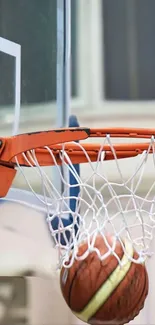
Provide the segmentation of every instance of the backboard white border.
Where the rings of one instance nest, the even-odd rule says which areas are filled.
[[[15,103],[14,120],[12,132],[13,136],[14,135],[18,133],[20,116],[21,95],[21,46],[18,44],[14,42],[8,40],[4,38],[0,37],[0,51],[4,53],[14,57],[15,59]]]

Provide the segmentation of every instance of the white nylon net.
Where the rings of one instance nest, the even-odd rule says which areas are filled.
[[[69,155],[65,148],[67,144],[64,143],[63,148],[58,155],[62,163],[74,178],[75,182],[71,185],[69,179],[66,178],[62,172],[62,168],[58,165],[54,153],[49,147],[45,147],[52,161],[54,160],[55,166],[59,172],[61,180],[64,185],[64,190],[62,194],[58,192],[51,179],[49,174],[45,168],[40,167],[37,158],[36,151],[32,150],[23,154],[25,161],[29,164],[40,181],[40,188],[44,197],[42,201],[46,209],[47,217],[47,222],[52,236],[59,251],[59,266],[71,267],[75,259],[84,259],[91,252],[96,251],[100,259],[102,260],[111,254],[115,254],[115,248],[116,240],[119,240],[128,259],[132,260],[137,263],[143,262],[147,256],[151,256],[150,245],[153,235],[153,230],[155,226],[155,181],[154,174],[155,168],[154,137],[150,138],[150,143],[148,149],[138,156],[134,158],[124,159],[118,160],[113,144],[112,140],[108,134],[105,139],[100,140],[100,148],[96,162],[92,162],[88,154],[80,143],[73,143],[83,151],[87,159],[87,164],[81,164],[81,174],[80,177],[75,167],[72,163]],[[95,240],[97,235],[101,235],[107,246],[107,252],[103,254],[94,246]],[[138,253],[138,260],[129,255],[124,244],[124,239],[127,239]],[[18,157],[16,157],[16,162],[30,189],[39,200],[42,200],[32,187],[31,182],[27,177],[25,173],[25,169],[18,164]],[[106,153],[104,149],[105,144],[109,144],[115,158],[113,161],[105,161],[105,157]],[[81,257],[78,254],[78,247],[83,242],[87,242],[88,248]],[[112,247],[109,245],[106,239],[106,234],[110,234],[115,238]],[[70,192],[73,187],[79,190],[78,195],[73,197]],[[71,199],[74,204],[74,210],[71,209]],[[57,226],[52,226],[56,220]],[[147,176],[149,171],[151,177]],[[152,149],[153,153],[149,154]],[[119,257],[116,256],[120,263]]]

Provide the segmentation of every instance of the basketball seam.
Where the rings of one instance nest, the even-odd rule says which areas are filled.
[[[71,295],[74,282],[75,281],[78,274],[81,269],[84,265],[85,264],[87,263],[84,261],[82,261],[77,269],[74,274],[74,276],[71,282],[69,289],[68,298],[68,303],[70,307],[71,305]]]
[[[77,317],[86,322],[94,315],[105,302],[106,297],[108,298],[111,293],[112,292],[113,292],[126,275],[131,265],[131,260],[128,260],[124,266],[124,271],[120,268],[119,264],[109,277],[109,278],[94,295],[89,302],[84,308],[81,312],[76,312],[72,311]],[[132,257],[134,253],[132,245],[129,242],[125,241],[125,243],[126,251],[130,254],[128,255]],[[106,294],[106,290],[105,288],[107,285],[107,294],[104,297],[103,293],[103,290],[105,290],[104,294],[105,292]],[[125,254],[124,253],[122,260],[126,260],[127,258]],[[100,294],[102,297],[102,302],[99,296]],[[110,279],[113,278],[115,279]],[[115,286],[114,284],[115,281]],[[111,289],[110,287],[111,284]]]
[[[136,307],[134,305],[128,313],[130,315],[125,319],[121,319],[121,323],[120,324],[120,319],[116,320],[118,321],[118,325],[119,325],[130,322],[132,320],[138,315],[140,310],[143,308],[144,304],[144,298],[143,300],[142,298],[147,296],[148,290],[149,289],[146,290],[147,287],[148,289],[148,280],[147,274],[144,268],[145,275],[144,278],[145,283],[144,281],[144,286],[142,291],[138,302],[137,301]],[[95,318],[96,315],[95,314],[88,320],[90,321],[94,318]],[[129,270],[126,275],[127,275],[129,271],[130,273],[130,268]],[[117,286],[116,288],[113,293],[114,293],[116,289],[117,291]],[[142,303],[140,303],[141,301],[142,300]],[[124,280],[123,278],[122,282]],[[109,296],[108,300],[110,298]],[[107,299],[106,303],[108,301]],[[136,308],[138,308],[139,306],[139,309]]]
[[[71,298],[72,290],[74,283],[74,282],[76,279],[78,275],[78,274],[83,266],[88,263],[84,262],[86,261],[84,259],[80,264],[76,271],[75,270],[74,277],[73,276],[72,280],[70,284],[68,296],[68,304],[70,307],[71,309]],[[93,296],[89,298],[92,299],[93,297],[96,293],[101,287],[102,285],[98,288],[97,288]],[[113,269],[108,275],[109,278],[113,272]],[[100,269],[98,273],[102,272],[101,271]],[[93,261],[94,257],[94,255],[92,259]],[[121,258],[123,257],[122,255]]]
[[[141,304],[139,309],[137,311],[137,308],[139,304],[139,303],[143,297],[143,295],[146,297],[148,293],[148,279],[146,271],[145,274],[145,281],[144,288],[142,292],[141,296],[138,302],[137,303],[136,308],[134,307],[132,311],[131,310],[130,315],[132,315],[130,319],[129,317],[126,322],[128,322],[134,319],[139,313],[142,308],[143,308],[144,304],[144,300],[143,298],[143,303]],[[147,287],[147,291],[146,289]],[[135,313],[134,311],[135,309]]]

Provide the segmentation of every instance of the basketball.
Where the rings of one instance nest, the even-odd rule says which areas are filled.
[[[70,268],[62,267],[60,274],[60,285],[63,296],[67,304],[74,314],[81,320],[91,324],[117,324],[121,325],[127,323],[140,313],[138,312],[143,308],[146,297],[148,293],[148,275],[144,264],[135,263],[129,260],[124,253],[122,246],[119,241],[116,241],[114,252],[101,261],[96,252],[90,252],[86,258],[82,260],[75,260],[73,264]],[[108,251],[107,245],[101,236],[97,236],[94,247],[98,249],[102,255]],[[84,254],[88,248],[88,243],[84,243],[79,247],[78,256],[80,256]],[[116,254],[121,261],[124,257],[127,259],[127,263],[120,267]],[[111,248],[112,247],[113,239],[108,235],[107,240]],[[138,255],[133,249],[133,258],[137,259]]]

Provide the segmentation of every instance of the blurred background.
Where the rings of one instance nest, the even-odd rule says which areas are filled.
[[[71,72],[71,113],[77,115],[81,125],[91,127],[121,126],[154,127],[155,107],[155,21],[154,17],[155,7],[155,0],[71,0],[71,40],[72,65]],[[20,105],[20,116],[19,133],[49,129],[58,126],[58,112],[56,102],[56,80],[57,46],[56,34],[57,16],[56,12],[57,0],[0,0],[0,131],[2,136],[12,134],[15,116],[15,107]],[[6,324],[50,324],[51,316],[57,324],[57,320],[53,316],[50,303],[44,306],[45,299],[36,303],[36,297],[42,292],[52,300],[52,291],[49,280],[34,279],[28,280],[23,279],[15,280],[1,279],[0,300],[7,305],[6,293],[9,281],[9,288],[14,287],[17,291],[14,308],[20,310],[12,318],[6,319]],[[66,316],[66,325],[75,323],[62,301],[62,307],[67,315],[58,321],[62,325]],[[23,179],[19,176],[15,181],[14,185],[24,189]],[[18,70],[19,76],[21,71],[21,81],[15,75],[15,69],[19,66],[21,53],[21,70]],[[141,320],[138,319],[137,324],[146,324],[146,318],[142,316]],[[10,41],[8,50],[4,45],[4,39]],[[37,179],[31,179],[37,189]],[[39,323],[41,316],[41,308],[43,321]],[[21,291],[26,295],[21,298]],[[31,306],[29,312],[27,306]],[[151,320],[151,310],[149,315]]]
[[[72,23],[71,27],[72,37],[72,98],[71,105],[72,113],[78,114],[81,124],[90,125],[98,123],[105,125],[121,125],[128,124],[137,126],[150,124],[154,113],[155,87],[155,48],[154,37],[155,23],[154,16],[155,4],[153,0],[148,1],[142,0],[119,0],[115,1],[109,0],[72,0]],[[21,45],[21,109],[20,132],[49,128],[55,125],[57,117],[56,100],[56,55],[57,51],[56,32],[56,0],[48,0],[44,3],[40,0],[27,1],[21,0],[0,0],[0,36]],[[15,67],[15,58],[0,51],[0,124],[1,132],[9,133],[14,119],[15,85],[14,71]]]

